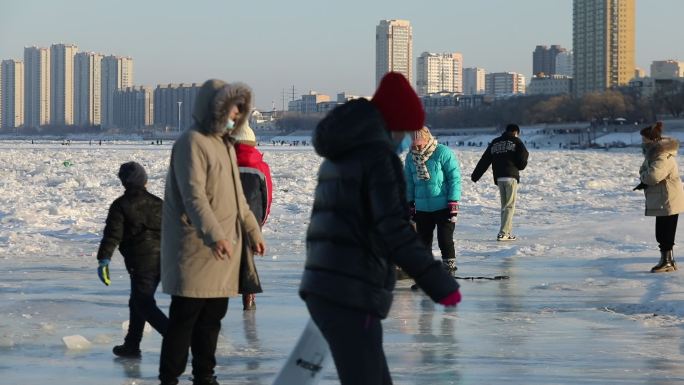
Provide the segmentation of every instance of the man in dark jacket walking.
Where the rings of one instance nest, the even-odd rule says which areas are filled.
[[[489,144],[475,168],[471,176],[472,182],[477,182],[492,164],[495,185],[499,186],[501,205],[501,225],[497,237],[497,241],[512,241],[517,238],[512,234],[512,219],[514,214],[519,180],[519,171],[524,170],[527,164],[529,154],[524,144],[519,138],[520,128],[514,124],[509,124],[504,133]]]
[[[382,345],[382,321],[389,313],[395,281],[395,263],[412,277],[431,299],[446,306],[455,306],[461,299],[457,283],[434,257],[409,224],[408,207],[402,164],[395,151],[399,143],[410,144],[405,133],[423,128],[424,114],[420,101],[408,82],[400,73],[389,73],[383,79],[372,100],[356,99],[338,107],[319,123],[313,135],[313,144],[317,153],[326,158],[320,166],[310,222],[307,232],[307,255],[299,293],[306,303],[312,318],[328,343],[342,385],[392,384]]]
[[[97,257],[99,263],[98,274],[105,286],[110,284],[108,265],[117,246],[124,258],[124,262],[130,277],[131,289],[129,302],[130,318],[128,331],[123,344],[113,347],[113,353],[118,356],[129,357],[139,357],[141,353],[139,347],[143,335],[144,327],[146,321],[163,336],[167,330],[168,320],[165,314],[157,307],[154,295],[160,280],[160,241],[162,200],[146,190],[147,175],[143,167],[135,162],[129,162],[121,165],[118,175],[125,190],[124,194],[115,200],[110,207]]]

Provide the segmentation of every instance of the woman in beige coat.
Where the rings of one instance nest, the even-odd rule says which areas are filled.
[[[251,90],[243,84],[227,84],[219,80],[209,80],[203,84],[197,96],[193,115],[195,125],[183,133],[173,145],[165,190],[162,224],[161,275],[163,291],[172,296],[169,314],[169,326],[162,343],[159,380],[164,384],[176,385],[186,366],[189,346],[193,353],[193,385],[210,385],[217,384],[214,374],[216,345],[222,319],[227,311],[229,297],[238,295],[238,278],[243,237],[248,237],[256,253],[263,254],[265,247],[258,224],[245,199],[242,189],[234,150],[223,143],[223,136],[235,126],[235,119],[241,124],[250,108]]]
[[[652,268],[650,272],[669,272],[677,270],[672,251],[674,243],[678,218],[678,214],[684,211],[684,190],[680,177],[676,157],[679,147],[679,143],[676,139],[662,136],[662,122],[657,123],[641,130],[644,154],[645,158],[639,172],[641,183],[637,188],[644,188],[646,203],[645,216],[656,216],[655,232],[661,255],[660,262]]]

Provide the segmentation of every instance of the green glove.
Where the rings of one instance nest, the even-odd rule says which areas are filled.
[[[101,259],[103,260],[99,260],[99,264],[97,270],[99,279],[106,285],[109,286],[111,282],[109,272],[109,266],[110,260],[108,259]]]

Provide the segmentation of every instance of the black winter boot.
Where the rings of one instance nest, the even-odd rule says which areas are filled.
[[[131,358],[141,358],[141,352],[139,348],[134,347],[124,344],[120,345],[114,347],[112,351],[116,355],[120,357]]]
[[[443,259],[442,262],[444,267],[450,274],[454,274],[456,272],[457,268],[456,264],[456,260],[455,258],[451,258],[449,259]]]
[[[659,263],[651,269],[651,273],[670,272],[677,270],[676,264],[673,258],[672,249],[667,251],[661,251],[661,257]]]
[[[220,385],[217,380],[216,376],[211,376],[209,377],[197,378],[193,378],[193,385]]]

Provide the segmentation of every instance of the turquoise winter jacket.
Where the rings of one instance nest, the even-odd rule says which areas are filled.
[[[406,157],[404,170],[407,186],[407,197],[408,201],[415,201],[417,211],[431,212],[439,210],[446,209],[448,201],[460,201],[461,197],[461,174],[458,160],[454,152],[446,146],[442,144],[438,144],[432,155],[426,162],[430,176],[430,180],[422,180],[418,179],[416,169],[410,151]]]

